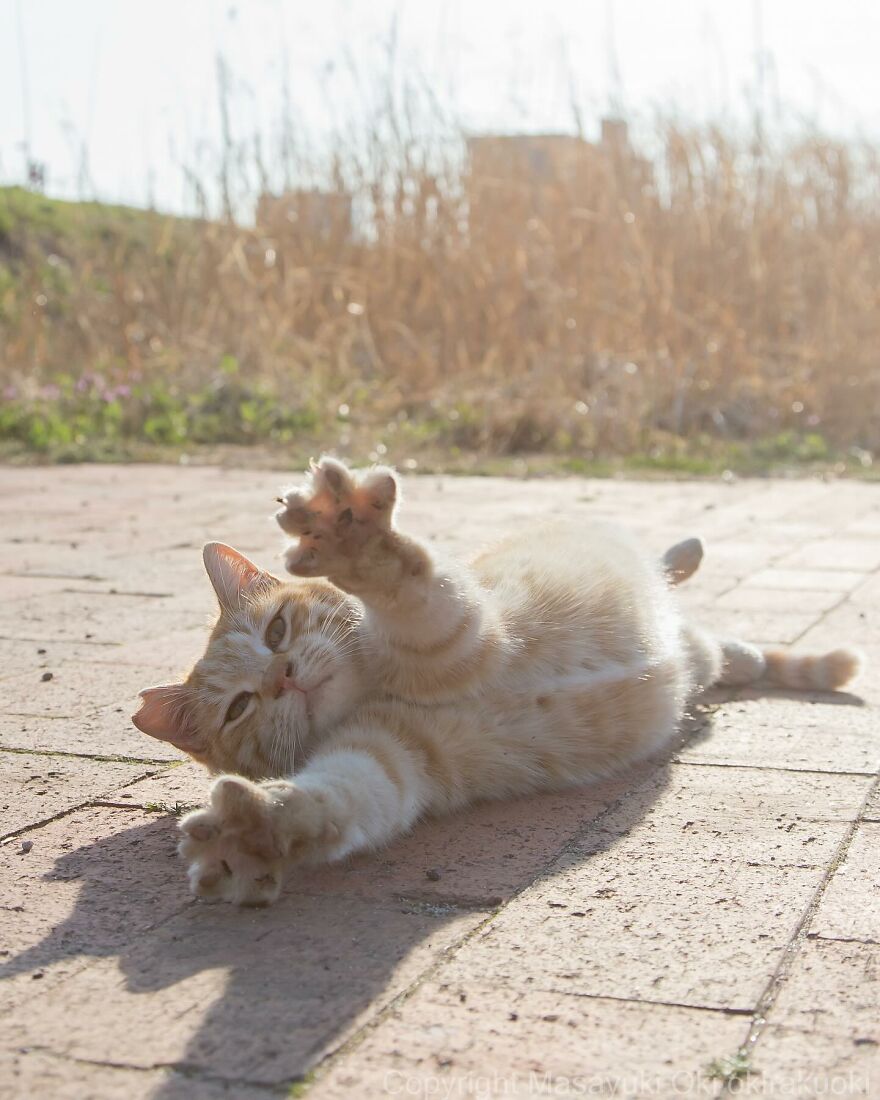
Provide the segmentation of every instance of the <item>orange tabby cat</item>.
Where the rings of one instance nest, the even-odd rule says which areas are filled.
[[[859,656],[846,648],[815,658],[767,652],[741,642],[721,642],[680,619],[671,586],[694,572],[703,552],[697,539],[672,547],[660,565],[648,559],[619,531],[597,525],[534,530],[497,547],[468,568],[447,564],[392,525],[398,489],[393,472],[378,467],[358,476],[328,457],[313,467],[307,488],[288,492],[277,518],[284,531],[298,538],[286,554],[286,568],[300,580],[284,582],[263,572],[229,546],[207,544],[203,558],[221,608],[205,653],[184,683],[147,689],[134,722],[143,732],[171,742],[222,775],[213,785],[210,806],[183,817],[181,850],[195,894],[247,904],[269,903],[279,895],[283,866],[301,860],[330,860],[386,843],[426,814],[449,813],[474,801],[595,780],[652,753],[673,737],[688,701],[714,682],[741,684],[766,676],[789,687],[838,689],[858,672]]]

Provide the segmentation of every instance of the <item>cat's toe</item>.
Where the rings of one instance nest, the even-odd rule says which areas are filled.
[[[318,575],[322,572],[317,550],[313,547],[305,546],[300,543],[292,546],[286,551],[283,558],[286,571],[293,575],[305,577]]]
[[[261,906],[270,904],[276,900],[280,893],[282,882],[280,864],[257,858],[242,849],[228,853],[228,859],[223,861],[224,873],[216,882],[210,881],[208,887],[208,897],[220,897],[233,904],[247,906]],[[201,892],[199,896],[207,896]]]
[[[239,883],[239,894],[235,900],[236,904],[249,907],[262,907],[272,904],[279,897],[281,890],[281,876],[273,871],[268,871],[254,876],[248,881]]]
[[[193,811],[185,815],[179,822],[179,829],[185,836],[199,843],[208,842],[220,834],[220,823],[212,810],[202,809]]]
[[[316,495],[327,493],[331,494],[339,504],[345,497],[349,497],[355,488],[355,482],[351,472],[342,462],[329,456],[322,456],[318,462],[311,465],[311,473],[313,489]]]
[[[223,776],[214,783],[211,793],[211,807],[227,827],[232,824],[248,826],[262,820],[268,812],[269,800],[266,794],[258,784],[239,776]]]
[[[224,901],[242,905],[266,905],[275,900],[280,892],[283,849],[275,829],[272,815],[276,805],[276,788],[258,785],[238,776],[223,776],[213,785],[210,807],[190,813],[180,821],[181,839],[178,850],[187,865],[187,875],[191,891],[198,898],[209,901]]]
[[[227,883],[231,873],[218,862],[207,864],[196,860],[188,869],[187,875],[192,893],[197,897],[210,901],[217,901],[224,900]]]
[[[357,495],[360,502],[369,509],[374,520],[384,513],[390,513],[397,501],[399,493],[397,480],[393,471],[388,467],[376,467],[364,473],[360,482]]]
[[[314,513],[309,507],[309,502],[305,493],[297,489],[292,489],[286,493],[284,497],[279,499],[284,506],[276,512],[275,518],[282,530],[291,535],[299,535],[308,530],[310,522],[314,519]]]
[[[280,894],[282,882],[280,862],[258,857],[246,846],[231,838],[213,845],[203,847],[201,851],[191,851],[187,875],[192,895],[204,901],[225,901],[236,905],[258,906],[271,904]]]

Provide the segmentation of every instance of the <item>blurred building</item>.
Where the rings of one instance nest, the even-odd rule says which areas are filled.
[[[506,212],[541,218],[551,207],[555,210],[566,203],[588,202],[590,194],[598,187],[615,189],[625,198],[637,193],[654,180],[651,163],[637,154],[631,145],[626,120],[605,117],[602,121],[599,141],[591,142],[580,136],[563,134],[488,134],[471,136],[467,141],[468,162],[466,184],[472,231]]]
[[[289,238],[344,241],[349,240],[352,234],[352,196],[346,192],[311,189],[292,189],[280,195],[265,192],[259,196],[256,212],[256,224],[258,229],[267,235]]]

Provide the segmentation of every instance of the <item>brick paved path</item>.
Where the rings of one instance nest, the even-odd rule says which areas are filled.
[[[722,1088],[705,1067],[749,1047],[745,1095],[880,1097],[880,795],[877,790],[880,585],[880,486],[809,481],[658,483],[411,478],[405,514],[409,527],[459,552],[563,512],[615,518],[635,528],[658,550],[687,533],[704,534],[710,552],[686,599],[717,630],[806,647],[858,642],[875,662],[854,696],[729,695],[670,759],[585,790],[478,807],[452,822],[430,823],[380,855],[297,876],[274,908],[254,912],[198,905],[187,897],[169,807],[202,799],[206,779],[167,747],[142,737],[128,722],[137,689],[179,672],[199,654],[213,601],[198,550],[209,537],[229,541],[271,568],[279,541],[267,517],[282,474],[210,468],[0,469],[0,1093],[3,1097],[252,1098],[284,1094],[293,1081],[308,1097],[600,1095],[716,1095]]]

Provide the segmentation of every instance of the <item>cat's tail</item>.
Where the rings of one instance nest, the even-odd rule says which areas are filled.
[[[759,681],[796,690],[811,690],[832,691],[841,689],[857,677],[863,669],[865,656],[855,648],[843,647],[821,654],[798,654],[778,649],[762,648],[738,641],[722,641],[723,666],[718,682],[727,685],[742,685]]]
[[[772,683],[799,690],[837,690],[845,686],[859,675],[865,663],[865,655],[855,648],[843,647],[818,655],[800,655],[774,649],[762,650],[766,668],[764,678]]]

